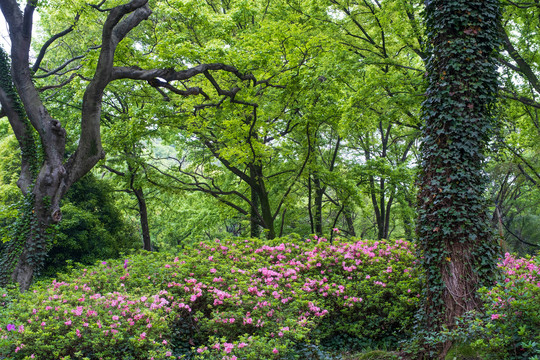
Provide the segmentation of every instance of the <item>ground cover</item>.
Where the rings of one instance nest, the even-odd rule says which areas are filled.
[[[395,349],[413,335],[414,315],[421,298],[421,275],[416,266],[415,248],[408,241],[336,240],[332,243],[318,238],[303,239],[291,237],[268,241],[249,239],[216,240],[198,243],[172,253],[142,252],[127,255],[120,259],[101,261],[90,267],[76,267],[54,279],[40,281],[24,294],[13,291],[0,291],[0,359],[222,359],[229,360],[252,359],[339,359],[356,359],[366,355],[350,355],[365,349]],[[540,261],[537,257],[521,258],[508,254],[500,261],[501,278],[492,288],[480,290],[485,304],[484,312],[470,314],[462,320],[460,329],[433,336],[435,341],[451,338],[458,343],[466,342],[468,348],[480,359],[532,359],[540,357],[540,301]],[[368,358],[393,358],[397,358],[397,353],[371,352]]]
[[[55,279],[38,283],[28,292],[10,301],[7,294],[1,317],[2,352],[4,357],[16,359],[36,358],[43,359],[115,359],[121,354],[123,359],[187,357],[206,359],[273,359],[324,356],[324,349],[358,348],[396,342],[411,333],[414,312],[420,296],[419,274],[414,266],[414,249],[408,241],[337,240],[332,244],[325,239],[284,238],[272,242],[250,239],[202,242],[173,254],[140,252],[121,259],[101,262],[92,267],[75,269]]]

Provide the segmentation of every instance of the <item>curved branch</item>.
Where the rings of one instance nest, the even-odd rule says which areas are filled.
[[[136,66],[128,67],[114,67],[111,76],[111,80],[123,79],[148,80],[159,78],[163,79],[169,82],[177,80],[186,80],[210,70],[220,70],[232,73],[242,81],[250,80],[255,82],[255,77],[251,74],[242,74],[236,67],[219,63],[211,63],[209,64],[201,64],[189,69],[177,71],[173,69],[152,69],[148,70],[142,69]]]
[[[42,75],[35,75],[34,78],[44,78],[48,77],[57,73],[68,65],[74,61],[75,61],[84,57],[86,55],[80,55],[75,57],[74,57],[66,61],[61,65],[55,69],[52,70]],[[81,67],[78,67],[67,71],[79,70],[77,69]]]
[[[102,44],[99,57],[94,76],[86,88],[83,98],[80,141],[76,151],[66,164],[69,174],[69,182],[73,183],[89,171],[104,155],[101,142],[100,125],[102,100],[105,87],[113,80],[114,58],[117,46],[129,31],[148,18],[152,12],[148,5],[147,0],[133,0],[126,4],[115,7],[109,13],[103,26],[102,37]]]
[[[507,51],[512,59],[516,62],[519,68],[519,72],[526,78],[534,89],[540,94],[540,81],[533,71],[530,66],[521,56],[513,46],[505,29],[501,28],[500,31],[501,37],[504,43],[504,46]]]
[[[291,192],[294,185],[297,181],[303,172],[306,166],[311,155],[311,146],[308,146],[308,149],[306,157],[296,176],[282,197],[278,206],[272,218],[276,218],[279,213],[282,206],[289,193]],[[311,141],[309,133],[309,124],[306,128],[307,137],[308,145]]]
[[[74,27],[77,23],[80,17],[81,16],[78,12],[72,25],[71,25],[66,29],[54,35],[44,43],[44,44],[41,48],[39,53],[33,66],[32,67],[32,72],[37,72],[42,61],[48,48],[53,42],[62,37],[68,34],[73,31]]]

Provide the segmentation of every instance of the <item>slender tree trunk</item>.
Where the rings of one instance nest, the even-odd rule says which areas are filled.
[[[263,223],[263,227],[267,230],[267,238],[272,239],[276,237],[276,234],[274,226],[274,216],[273,216],[269,198],[269,196],[264,183],[264,179],[262,171],[262,167],[259,165],[252,165],[250,171],[252,179],[255,185],[254,190],[255,188],[256,195],[259,201]]]
[[[480,301],[476,292],[479,287],[491,284],[498,250],[490,229],[484,196],[485,184],[482,168],[493,122],[492,111],[498,85],[495,52],[500,43],[498,34],[500,17],[499,0],[426,0],[426,32],[430,46],[430,54],[427,65],[428,85],[423,110],[425,122],[422,147],[422,168],[418,198],[418,244],[426,278],[424,302],[420,315],[420,334],[455,328],[456,318],[471,310],[479,309]],[[452,344],[448,340],[437,347],[440,359],[444,359]]]
[[[149,228],[147,207],[144,193],[142,188],[131,188],[136,197],[138,202],[139,212],[139,216],[141,227],[142,236],[143,242],[143,249],[149,251],[153,251],[153,247],[152,247]]]
[[[286,214],[287,210],[287,208],[284,208],[283,213],[282,211],[281,222],[279,237],[282,237],[283,235],[285,219]]]
[[[272,214],[268,194],[264,186],[260,189],[259,196],[261,203],[261,211],[262,215],[265,225],[265,229],[269,230],[268,231],[267,236],[268,239],[272,239],[276,237],[276,234],[274,226],[274,218]]]
[[[313,214],[312,209],[312,202],[313,204],[312,197],[312,186],[311,173],[308,177],[308,210],[310,225],[312,234],[315,233],[315,227]]]
[[[379,183],[380,203],[379,207],[380,211],[380,215],[377,220],[378,228],[378,239],[386,239],[387,235],[386,222],[386,217],[385,194],[385,179],[381,178]]]
[[[321,185],[321,181],[316,171],[313,174],[313,182],[315,190],[314,204],[315,208],[314,221],[314,226],[315,234],[322,235],[322,203],[324,191]]]
[[[259,208],[259,199],[257,195],[257,193],[252,187],[251,192],[251,199],[252,205],[250,213],[250,227],[251,237],[256,238],[260,237],[260,227],[258,219],[257,209]]]
[[[391,207],[393,203],[394,198],[394,194],[392,193],[388,199],[387,203],[386,204],[386,208],[384,222],[384,234],[383,239],[388,239],[390,235],[390,219]]]
[[[356,234],[354,226],[354,222],[350,208],[347,206],[344,211],[344,216],[346,221],[347,227],[347,231],[351,237],[356,237]]]
[[[256,188],[252,185],[250,189],[251,195],[251,204],[252,202],[250,213],[250,227],[251,237],[256,238],[260,237],[260,224],[258,212],[259,208],[259,200]],[[253,180],[257,179],[251,166],[250,169],[250,176]]]
[[[382,216],[376,194],[374,177],[370,175],[369,177],[369,181],[370,185],[369,184],[371,198],[377,227],[377,236],[378,240],[382,239],[383,238],[384,228],[384,217]]]

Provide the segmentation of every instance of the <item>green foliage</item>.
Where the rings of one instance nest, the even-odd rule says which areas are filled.
[[[479,354],[482,359],[540,359],[540,257],[517,258],[507,253],[500,266],[504,276],[492,287],[486,287],[479,290],[484,305],[482,313],[471,313],[462,319],[461,328],[448,334],[469,345]]]
[[[15,204],[21,197],[20,189],[17,186],[18,175],[20,166],[20,160],[18,156],[19,150],[17,141],[11,130],[4,136],[0,136],[0,203],[5,204]]]
[[[446,356],[444,360],[474,360],[478,359],[478,352],[476,351],[468,344],[455,343]]]
[[[202,242],[177,254],[142,252],[62,274],[54,282],[42,281],[16,299],[0,313],[0,337],[7,336],[2,355],[15,359],[23,359],[32,354],[41,359],[58,359],[66,356],[110,359],[119,358],[146,358],[143,354],[154,351],[154,358],[187,355],[202,359],[221,359],[225,356],[246,359],[326,359],[325,349],[334,348],[327,337],[345,334],[361,343],[383,344],[390,338],[395,339],[410,335],[413,314],[418,301],[419,283],[411,244],[404,241],[376,241],[360,240],[330,244],[324,240],[282,238],[272,242],[239,239],[226,241]],[[7,331],[7,324],[16,325],[16,331]],[[341,352],[350,344],[336,344]]]
[[[398,359],[397,355],[392,353],[380,350],[376,350],[372,351],[366,352],[360,355],[355,359],[359,360],[396,360]]]
[[[100,259],[119,257],[120,253],[133,249],[140,248],[140,241],[134,228],[125,222],[112,196],[112,186],[103,180],[98,180],[93,174],[88,174],[72,186],[66,195],[62,205],[63,221],[58,225],[52,246],[48,254],[42,274],[46,276],[53,276],[58,272],[64,270],[67,265],[66,261],[83,263],[89,265]]]

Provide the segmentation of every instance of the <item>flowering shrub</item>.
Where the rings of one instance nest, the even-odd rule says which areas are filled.
[[[464,321],[464,327],[453,334],[459,336],[481,354],[483,359],[540,359],[540,257],[518,258],[507,253],[504,258],[498,265],[502,272],[502,278],[491,288],[482,288],[480,292],[484,305],[485,314],[470,314]]]
[[[405,241],[375,241],[361,240],[329,243],[324,239],[295,240],[284,237],[271,242],[254,239],[202,242],[177,254],[139,252],[120,260],[113,260],[61,275],[51,283],[39,283],[0,311],[0,337],[5,344],[0,351],[0,356],[16,359],[84,359],[166,359],[186,355],[200,359],[285,359],[297,356],[315,359],[321,352],[317,345],[334,346],[376,344],[407,335],[419,297],[419,281],[411,244]]]

